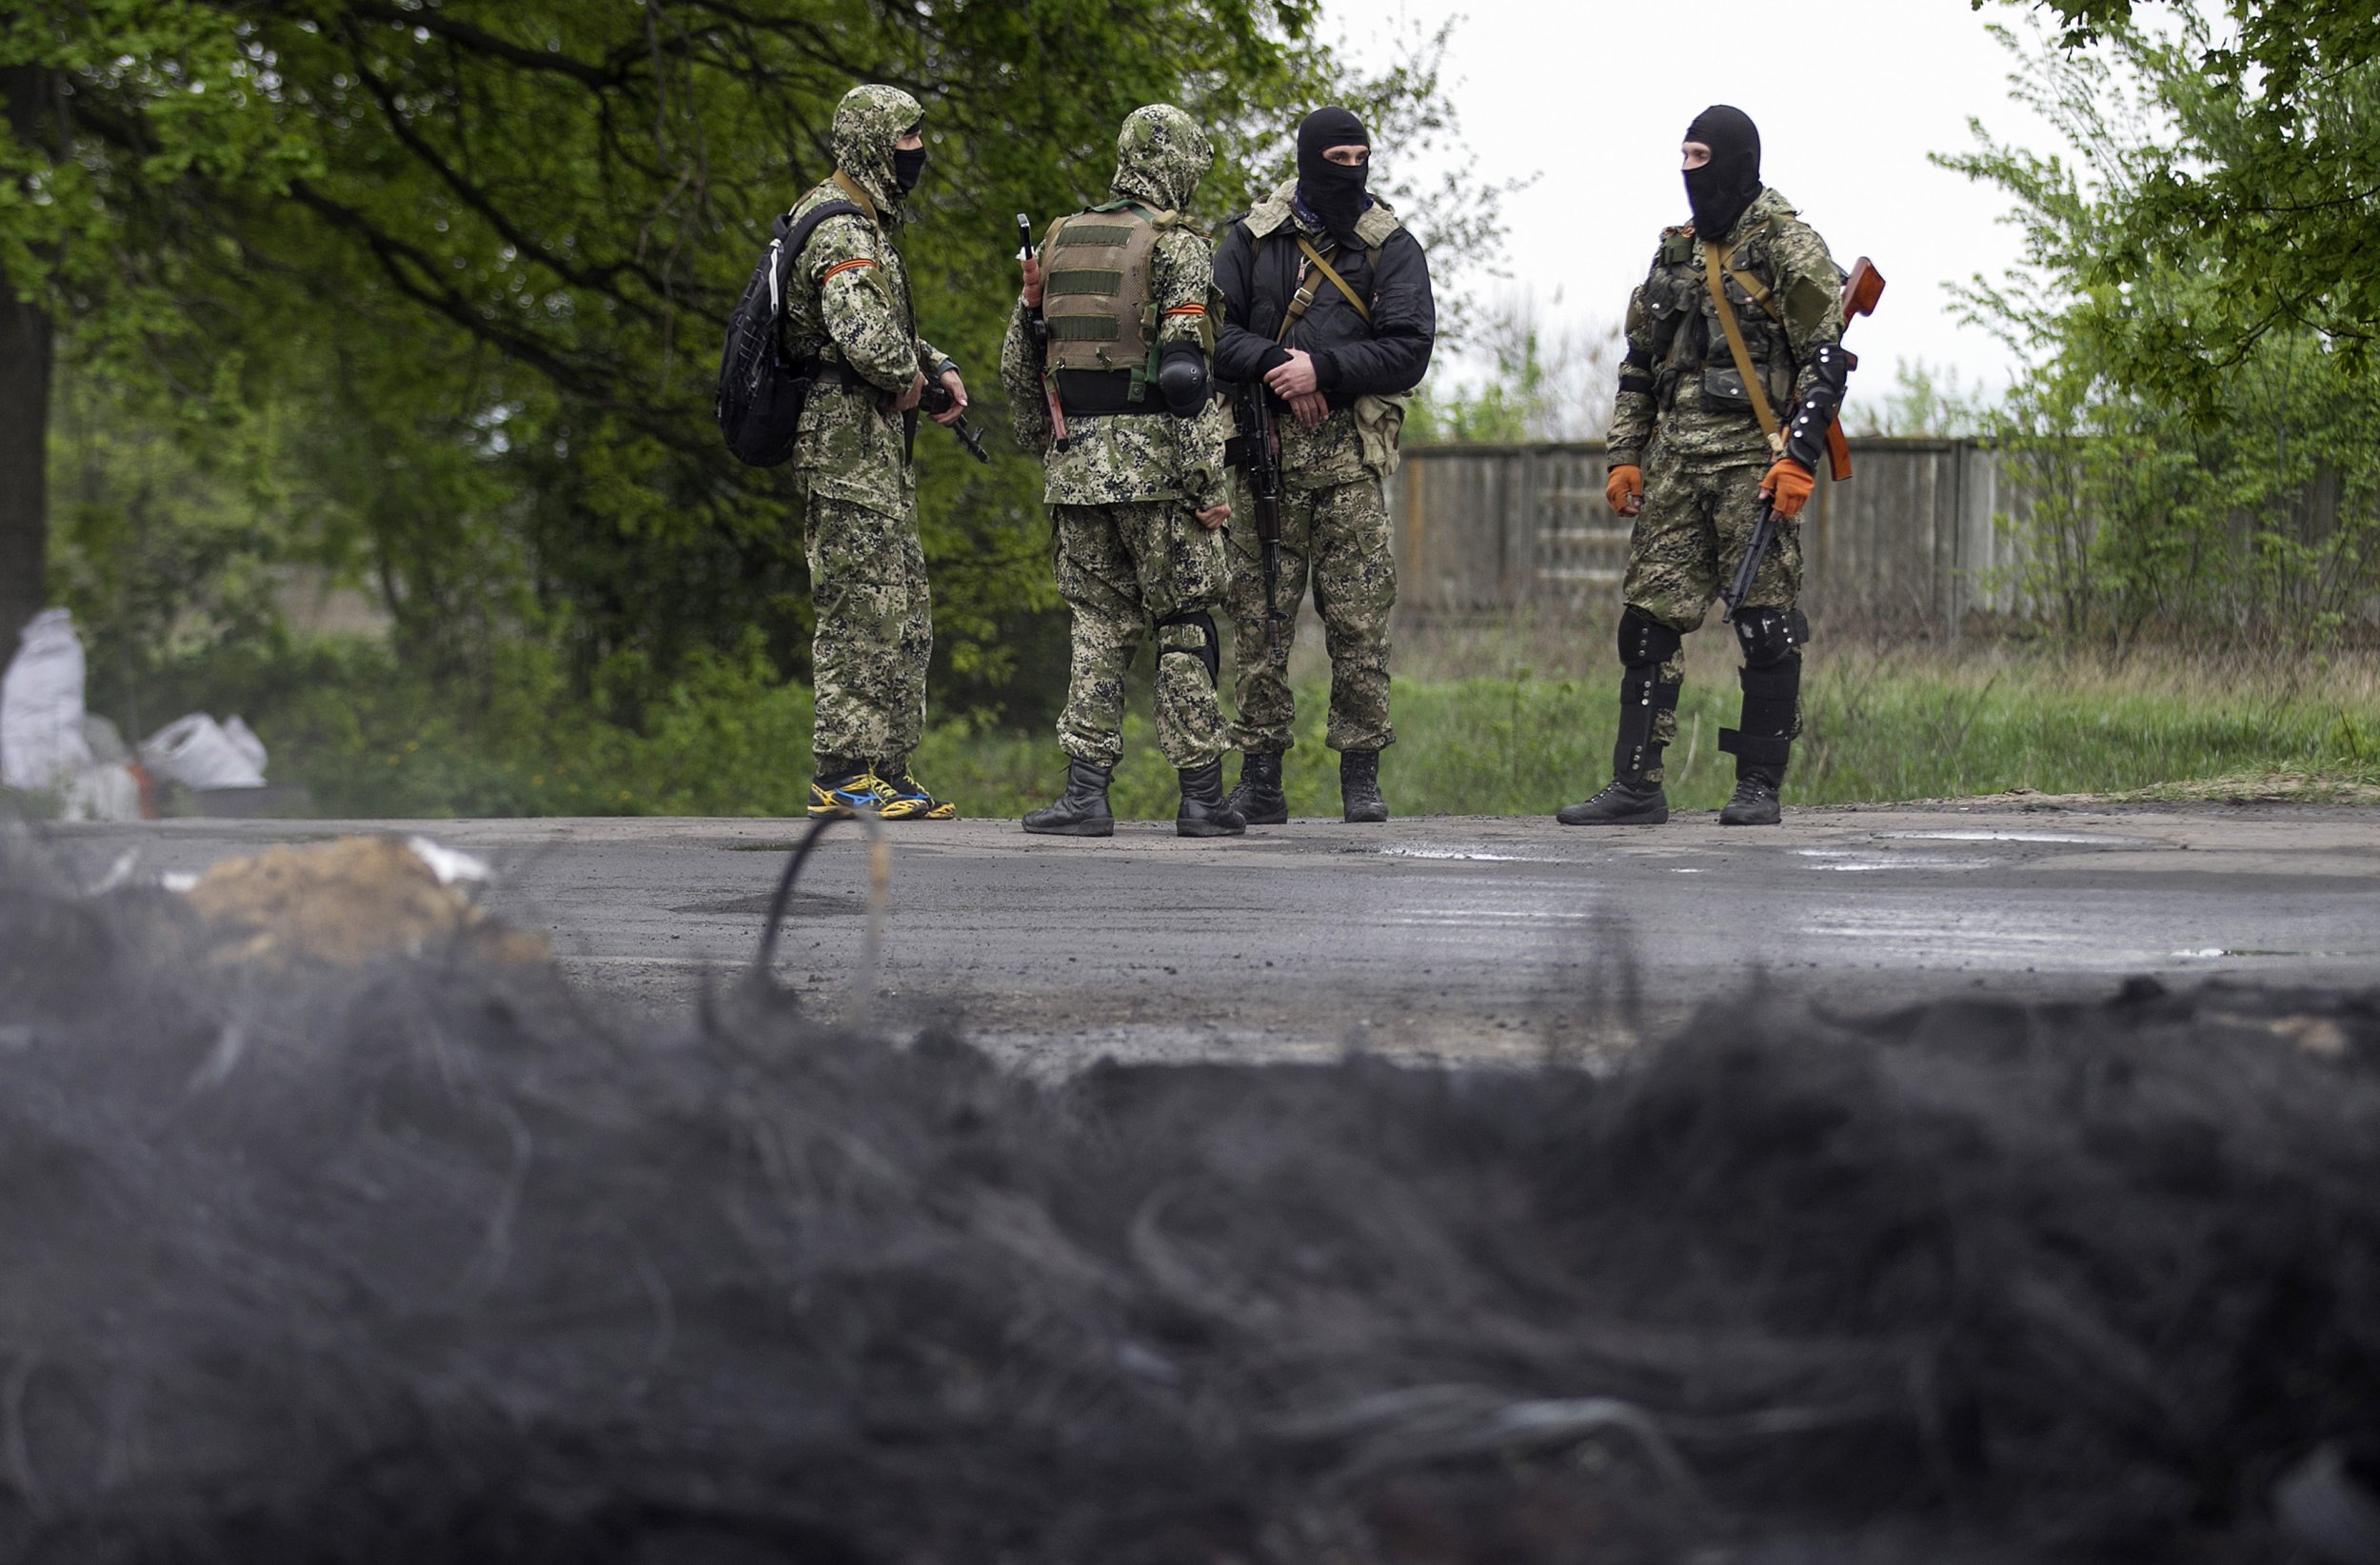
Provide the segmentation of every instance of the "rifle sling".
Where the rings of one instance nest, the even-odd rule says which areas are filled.
[[[1756,419],[1774,454],[1781,455],[1784,444],[1780,426],[1766,395],[1765,388],[1756,374],[1741,329],[1725,291],[1721,259],[1716,247],[1706,241],[1703,245],[1707,287],[1736,369],[1746,388]]]
[[[1329,261],[1302,233],[1297,237],[1297,244],[1305,256],[1340,293],[1356,310],[1368,327],[1373,322],[1370,309]]]

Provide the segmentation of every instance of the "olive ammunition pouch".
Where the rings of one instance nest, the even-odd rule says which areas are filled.
[[[1158,377],[1157,327],[1153,272],[1159,225],[1133,204],[1121,201],[1061,218],[1052,228],[1043,248],[1043,313],[1049,335],[1046,367],[1060,378],[1062,399],[1068,371],[1124,376],[1124,403],[1135,407],[1149,402],[1149,384]]]
[[[1160,662],[1165,655],[1180,653],[1197,657],[1207,668],[1211,681],[1220,683],[1220,637],[1211,612],[1200,610],[1171,615],[1156,622]]]
[[[1800,649],[1811,639],[1807,620],[1799,609],[1750,608],[1739,611],[1735,624],[1747,664],[1738,671],[1743,699],[1738,729],[1721,729],[1717,745],[1722,752],[1735,756],[1738,781],[1756,773],[1778,784],[1782,782],[1793,740],[1800,732],[1798,695],[1802,667]]]
[[[1630,607],[1623,612],[1617,634],[1618,652],[1623,665],[1613,768],[1616,779],[1639,779],[1659,768],[1666,739],[1663,728],[1674,728],[1674,717],[1682,688],[1682,679],[1668,674],[1667,667],[1682,649],[1682,635]],[[1667,725],[1659,721],[1664,715],[1672,719]]]

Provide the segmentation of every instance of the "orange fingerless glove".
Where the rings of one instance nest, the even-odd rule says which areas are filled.
[[[1771,506],[1780,518],[1792,519],[1796,516],[1815,491],[1815,473],[1791,458],[1778,458],[1767,471],[1762,481],[1762,492],[1771,496]]]
[[[1636,465],[1623,465],[1612,468],[1607,479],[1606,497],[1613,510],[1622,516],[1631,515],[1640,505],[1645,491],[1641,470]]]

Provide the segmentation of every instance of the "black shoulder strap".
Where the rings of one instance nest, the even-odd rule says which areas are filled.
[[[823,202],[792,223],[785,234],[780,249],[781,265],[789,278],[790,270],[818,227],[829,218],[842,215],[868,216],[860,207],[844,199]],[[780,287],[781,311],[783,299],[789,297],[790,290]]]

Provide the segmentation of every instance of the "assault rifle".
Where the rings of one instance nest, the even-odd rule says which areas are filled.
[[[1758,572],[1775,545],[1780,523],[1771,505],[1763,504],[1751,540],[1728,587],[1722,593],[1722,622],[1732,622],[1752,589]],[[1847,275],[1841,297],[1845,324],[1860,316],[1873,314],[1886,281],[1869,258],[1862,256]],[[1838,415],[1827,431],[1828,463],[1836,483],[1851,477],[1850,454]],[[1858,360],[1846,351],[1849,367],[1855,370]]]
[[[1242,470],[1254,516],[1260,556],[1265,604],[1267,651],[1273,650],[1285,619],[1278,605],[1281,539],[1282,484],[1278,437],[1265,386],[1260,379],[1239,384],[1232,396],[1237,435],[1229,442],[1225,460]]]
[[[1068,449],[1069,436],[1053,372],[1047,366],[1049,331],[1042,307],[1034,304],[1026,308],[1027,328],[1041,365],[1042,385],[1055,449]],[[1027,213],[1021,212],[1015,215],[1021,245],[1017,257],[1021,266],[1034,257],[1034,238]]]
[[[952,393],[940,379],[929,381],[922,392],[919,406],[926,415],[933,416],[946,412],[955,401]],[[979,432],[971,426],[962,414],[948,426],[962,442],[980,463],[989,464],[991,460]]]

